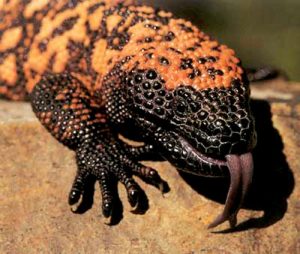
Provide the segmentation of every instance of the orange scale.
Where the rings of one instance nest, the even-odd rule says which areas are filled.
[[[201,76],[203,78],[208,78],[209,76],[207,72],[207,68],[205,68],[202,73]]]
[[[160,74],[163,75],[167,75],[169,72],[167,69],[161,66],[160,65],[157,69]]]
[[[202,84],[203,89],[212,88],[208,82],[207,80],[206,82]]]
[[[191,37],[190,34],[185,33],[184,35],[183,33],[183,40],[184,38],[187,42]]]
[[[228,67],[231,67],[232,71],[234,71],[235,73],[236,69],[236,65],[234,64],[230,61],[228,64]]]
[[[227,62],[228,62],[226,58],[222,57],[220,59],[219,57],[218,64],[221,66],[227,66]]]
[[[208,88],[208,87],[207,83],[201,83],[201,84],[198,88],[198,90],[203,90]]]
[[[159,65],[157,63],[153,63],[155,64],[151,65],[151,69],[152,68],[158,71]]]
[[[225,45],[223,44],[222,43],[219,47],[221,51],[227,49],[229,48]]]
[[[154,62],[153,61],[149,62],[146,66],[146,64],[143,64],[144,68],[156,68],[157,64]]]
[[[170,77],[170,80],[175,81],[175,80],[179,80],[180,78],[180,73],[179,75],[178,71],[174,70],[173,71],[169,77]]]
[[[162,55],[162,51],[161,48],[157,48],[154,54],[155,57],[157,58],[161,56]]]
[[[175,46],[179,44],[179,41],[176,39],[172,40],[174,41],[168,42],[168,47],[170,48],[174,47],[173,48],[177,47]]]
[[[208,83],[209,87],[213,88],[214,86],[215,88],[215,84],[216,85],[214,80],[210,77],[207,83]]]
[[[219,57],[223,54],[222,53],[218,51],[214,51],[212,52],[213,56],[218,57]]]
[[[175,69],[173,65],[170,65],[168,69],[167,67],[166,70],[170,73],[174,73],[175,71]],[[171,78],[171,77],[170,76],[170,78]]]
[[[215,78],[215,82],[217,85],[222,83],[223,79],[222,76],[216,75]]]
[[[232,61],[236,64],[238,64],[240,61],[240,59],[239,59],[235,57],[234,57]]]
[[[219,59],[220,55],[221,54],[217,51],[212,51],[210,56],[212,56],[218,59]]]
[[[200,57],[204,57],[204,54],[208,51],[202,47],[200,48],[199,49]]]
[[[175,59],[174,55],[170,55],[169,53],[168,58],[169,60],[172,64],[173,65],[177,64],[175,63],[178,62],[176,58]]]
[[[242,68],[238,68],[237,73],[239,74],[243,74],[244,72]]]
[[[208,87],[208,85],[206,81],[205,82],[201,82],[201,84],[199,88],[201,88],[201,90],[209,88]]]
[[[187,77],[186,73],[182,73],[181,75],[181,79],[186,85],[186,83],[190,83],[192,81]]]
[[[178,66],[175,66],[174,71],[179,74],[181,73],[181,71]]]
[[[230,82],[233,77],[234,79],[235,75],[233,73],[229,73],[226,77],[223,78],[225,83],[226,83]]]
[[[220,69],[223,73],[224,74],[220,77],[225,78],[223,77],[228,75],[228,69],[226,68],[220,68]]]
[[[216,65],[215,68],[216,70],[220,70],[224,73],[220,76],[224,76],[225,74],[226,73],[222,70],[224,69],[223,66],[219,65]]]
[[[223,78],[223,80],[224,86],[228,86],[229,83],[230,85],[232,78],[232,77],[233,76],[229,75]]]
[[[180,62],[179,61],[174,59],[173,64],[174,68],[173,66],[174,70],[179,71],[180,69],[179,70],[180,64]]]
[[[210,62],[206,62],[204,65],[207,69],[210,68],[211,68],[215,67],[215,63]]]
[[[160,44],[160,42],[156,41],[152,42],[150,45],[149,43],[150,48],[151,46],[155,48],[157,48]]]
[[[200,78],[202,75],[204,71],[205,73],[205,69],[204,66],[200,65],[197,66],[197,67],[199,70],[201,74]]]
[[[207,57],[209,55],[210,51],[210,49],[208,48],[202,47],[202,57]]]
[[[234,50],[233,50],[229,48],[228,47],[225,51],[224,49],[224,53],[229,56],[233,56],[235,54]]]

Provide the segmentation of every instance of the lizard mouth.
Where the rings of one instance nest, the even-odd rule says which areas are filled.
[[[217,216],[215,220],[207,228],[213,228],[221,224],[226,221],[229,221],[231,227],[235,226],[237,222],[237,215],[243,203],[252,181],[253,169],[253,160],[252,153],[248,151],[242,154],[228,154],[223,157],[215,158],[201,152],[191,144],[188,140],[174,132],[165,131],[160,129],[161,132],[157,132],[157,141],[163,151],[162,155],[166,156],[165,158],[181,171],[200,176],[211,177],[223,177],[230,176],[230,184],[226,199],[224,208],[221,214]]]
[[[223,212],[209,225],[209,229],[215,227],[228,220],[231,227],[235,226],[237,222],[237,214],[243,203],[245,197],[249,189],[250,185],[252,181],[253,169],[253,160],[251,152],[248,152],[240,155],[236,154],[231,154],[224,156],[224,159],[215,159],[203,154],[196,149],[183,138],[179,137],[178,141],[189,155],[189,159],[200,162],[202,166],[203,165],[208,165],[213,166],[216,168],[226,168],[230,175],[230,184]],[[181,169],[181,170],[196,174],[192,172],[187,169]]]
[[[185,149],[191,158],[192,156],[194,160],[197,160],[202,163],[207,164],[215,165],[219,167],[222,167],[227,166],[226,160],[225,156],[224,158],[215,158],[208,156],[203,153],[202,153],[190,144],[187,140],[180,136],[179,135],[178,141],[179,139],[179,142]],[[210,175],[205,175],[208,176]]]

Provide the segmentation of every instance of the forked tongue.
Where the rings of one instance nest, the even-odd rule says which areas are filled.
[[[208,228],[212,228],[217,226],[227,220],[229,221],[231,227],[235,226],[237,222],[237,218],[236,217],[239,210],[243,202],[245,195],[246,195],[252,180],[253,170],[253,159],[251,153],[248,153],[240,155],[231,154],[226,156],[227,166],[229,170],[230,174],[230,185],[226,200],[225,206],[223,212],[210,224]]]

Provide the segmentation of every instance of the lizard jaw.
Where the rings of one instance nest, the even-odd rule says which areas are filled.
[[[160,147],[164,149],[163,153],[168,154],[168,142],[172,142],[173,152],[175,148],[182,153],[186,153],[185,162],[190,161],[181,166],[178,162],[181,156],[165,156],[166,159],[180,170],[188,173],[206,177],[226,177],[229,171],[230,179],[230,184],[223,212],[209,225],[209,228],[213,228],[228,220],[233,228],[237,222],[237,214],[241,207],[252,181],[253,169],[253,160],[252,153],[248,151],[242,154],[229,154],[224,156],[224,159],[216,159],[202,153],[188,142],[185,138],[173,132],[162,131],[157,141],[161,145]],[[199,168],[207,165],[209,165],[215,169],[220,169],[219,175],[205,174]],[[164,137],[168,137],[163,143]]]

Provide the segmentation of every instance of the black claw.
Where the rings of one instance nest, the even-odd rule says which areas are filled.
[[[68,201],[69,205],[73,205],[76,204],[79,200],[81,196],[81,192],[79,191],[80,190],[72,189],[69,195],[69,197]]]
[[[145,182],[153,185],[159,189],[163,194],[169,192],[170,190],[169,186],[168,185],[160,176],[157,171],[151,168],[148,167],[143,170],[145,171],[140,170],[140,172],[144,172],[144,174],[140,174],[140,176]]]
[[[155,186],[163,193],[169,192],[168,191],[169,189],[167,183],[161,179],[161,178],[157,172],[158,171],[156,171],[152,169],[149,172],[149,179],[150,183],[151,183]]]
[[[157,181],[161,180],[161,178],[157,172],[156,170],[152,169],[150,169],[149,172],[149,178],[153,179],[153,180]]]
[[[69,194],[69,198],[68,201],[69,205],[73,205],[77,203],[81,197],[83,192],[85,180],[86,179],[80,172],[76,177],[73,183],[71,190]]]
[[[95,178],[91,176],[90,176],[82,178],[78,177],[76,177],[76,178],[73,185],[69,195],[69,199],[68,201],[71,206],[71,211],[75,213],[81,214],[83,213],[92,207],[93,201],[94,190]]]
[[[113,208],[112,207],[112,202],[110,201],[103,201],[102,210],[103,216],[106,218],[110,217],[112,213]]]
[[[168,193],[170,190],[170,188],[167,182],[162,180],[161,180],[160,184],[159,182],[157,187],[162,193],[163,194]]]
[[[128,192],[128,199],[131,206],[134,207],[137,205],[139,196],[139,192],[135,187],[131,187],[127,192]]]
[[[162,194],[166,193],[166,188],[164,183],[162,182],[160,182],[157,187],[158,187],[158,188],[161,192]]]
[[[131,211],[132,213],[137,214],[145,214],[145,213],[149,208],[149,204],[148,199],[145,193],[142,189],[140,189],[139,194],[137,205],[135,206],[134,210]]]

